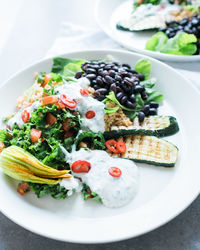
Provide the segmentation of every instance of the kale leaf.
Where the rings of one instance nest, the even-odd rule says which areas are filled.
[[[55,185],[39,184],[35,183],[31,183],[29,182],[28,184],[32,191],[34,191],[38,198],[40,198],[44,196],[51,195],[51,197],[57,200],[62,199],[64,199],[68,197],[67,192],[68,194],[68,190],[64,187],[59,184]]]

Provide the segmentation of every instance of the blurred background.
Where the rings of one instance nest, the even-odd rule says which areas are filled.
[[[5,0],[7,1],[0,0],[0,74],[0,84],[7,79],[13,74],[25,67],[49,55],[56,52],[50,48],[55,45],[55,41],[62,33],[64,28],[65,36],[70,28],[69,22],[74,25],[78,25],[76,30],[77,34],[81,29],[79,25],[84,26],[88,33],[95,32],[99,39],[109,39],[99,29],[93,16],[96,0]],[[94,245],[82,245],[59,242],[39,236],[25,230],[7,219],[4,215],[0,214],[0,250],[22,250],[26,249],[30,250],[34,249],[43,250],[67,249],[74,250],[78,249],[91,250],[107,249],[110,250],[120,249],[121,250],[136,249],[161,250],[159,249],[174,250],[185,249],[189,250],[194,249],[200,249],[200,197],[193,204],[180,215],[168,224],[152,232],[137,238],[117,243]],[[68,51],[82,48],[81,41],[74,46],[67,48]],[[110,47],[115,48],[117,47],[116,43],[109,40]],[[88,48],[95,47],[95,41],[94,44],[88,44]]]
[[[66,22],[70,22],[91,28],[97,28],[93,15],[95,3],[95,0],[49,0],[5,0],[7,1],[0,0],[0,7],[1,12],[0,17],[0,51],[1,55],[0,62],[1,66],[0,73],[0,83],[8,78],[12,74],[18,71],[32,63],[41,59],[46,56],[47,53],[53,44],[60,31],[61,23]]]

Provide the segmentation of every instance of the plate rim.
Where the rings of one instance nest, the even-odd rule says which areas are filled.
[[[158,60],[139,53],[135,53],[128,51],[118,50],[112,49],[102,49],[96,50],[92,49],[90,50],[83,50],[75,51],[64,53],[54,56],[49,57],[44,59],[41,59],[36,62],[25,67],[12,75],[5,81],[0,85],[0,89],[6,86],[7,83],[18,75],[23,73],[25,71],[32,67],[36,66],[37,64],[44,63],[48,61],[53,59],[54,57],[63,56],[61,57],[75,56],[81,53],[102,53],[100,52],[107,54],[117,53],[122,54],[128,54],[131,56],[137,56],[150,59],[151,60],[163,65],[163,66],[168,68],[172,71],[177,74],[187,82],[193,90],[193,91],[197,92],[198,95],[200,95],[200,90],[189,80],[179,72],[170,66]],[[25,224],[21,222],[15,218],[14,218],[0,207],[0,211],[5,215],[11,220],[17,224],[30,231],[48,238],[56,239],[57,240],[67,242],[80,243],[89,244],[100,243],[117,242],[123,240],[130,239],[131,237],[137,237],[137,236],[145,234],[153,230],[162,226],[170,221],[182,212],[196,199],[200,192],[200,188],[197,189],[195,193],[190,200],[185,206],[180,209],[176,213],[172,215],[166,220],[160,223],[157,223],[154,227],[148,228],[141,233],[135,234],[132,236],[130,234],[125,237],[120,237],[113,239],[99,240],[98,242],[95,238],[95,241],[90,240],[83,240],[85,241],[77,240],[73,240],[56,237],[52,237],[52,235],[48,233],[44,232],[37,232],[39,231],[33,229],[28,225],[23,225]]]

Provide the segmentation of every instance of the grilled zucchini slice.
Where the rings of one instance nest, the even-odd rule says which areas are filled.
[[[111,127],[111,131],[106,131],[104,132],[104,136],[106,139],[111,138],[116,138],[121,136],[138,135],[151,135],[159,137],[162,137],[172,135],[179,131],[179,127],[176,118],[171,116],[148,116],[150,117],[146,117],[142,123],[139,123],[138,117],[136,117],[133,121],[133,125],[128,127],[122,126],[113,126]]]
[[[144,163],[159,166],[170,167],[174,166],[177,160],[178,154],[178,148],[174,145],[171,143],[167,141],[153,136],[149,136],[135,135],[136,136],[121,137],[116,140],[121,140],[125,142],[126,144],[126,153],[120,154],[115,154],[109,151],[108,153],[113,157],[117,157],[124,158],[132,160],[136,162]]]

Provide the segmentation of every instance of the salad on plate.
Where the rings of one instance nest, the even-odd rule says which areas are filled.
[[[65,199],[77,192],[82,194],[85,200],[91,199],[103,204],[108,207],[121,207],[132,201],[139,189],[139,169],[143,165],[136,165],[136,162],[162,167],[175,167],[178,155],[178,149],[174,144],[161,138],[177,133],[179,129],[177,121],[175,117],[159,113],[159,107],[162,103],[164,96],[155,89],[157,82],[155,78],[151,76],[151,62],[147,59],[139,60],[134,67],[128,64],[115,62],[110,56],[103,61],[88,61],[80,59],[76,60],[58,57],[54,58],[51,73],[41,72],[35,74],[35,83],[16,102],[17,111],[4,119],[5,127],[0,130],[0,165],[4,173],[14,179],[20,181],[17,190],[19,194],[23,195],[31,190],[35,192],[38,198],[49,195],[56,199]]]
[[[118,21],[116,27],[121,30],[135,32],[139,33],[143,33],[147,31],[156,31],[152,36],[146,43],[145,49],[158,52],[177,55],[200,55],[200,1],[198,0],[191,1],[181,0],[174,1],[168,0],[135,0],[133,4],[133,9],[130,16],[124,19]]]

